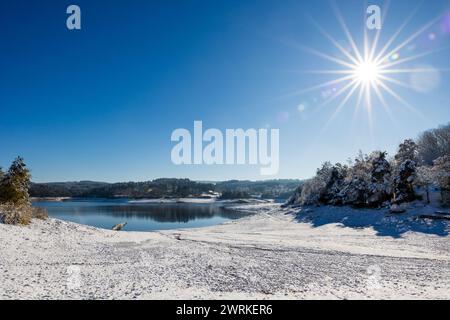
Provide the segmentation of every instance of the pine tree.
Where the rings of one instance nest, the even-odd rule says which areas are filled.
[[[399,165],[394,176],[394,181],[393,185],[394,189],[394,196],[393,203],[397,204],[405,202],[409,202],[416,199],[413,186],[416,178],[416,163],[411,160],[407,160]]]
[[[395,155],[395,159],[397,163],[399,165],[403,163],[408,160],[414,161],[417,165],[418,161],[418,147],[416,143],[412,140],[407,138],[404,142],[399,145],[399,148],[397,154]]]
[[[1,186],[0,201],[5,202],[12,203],[18,205],[25,205],[29,204],[29,194],[28,192],[31,178],[30,173],[25,164],[23,158],[17,157],[13,162],[10,167],[8,171],[4,176],[2,180]]]
[[[369,196],[367,200],[369,206],[380,206],[385,202],[390,200],[391,196],[391,168],[390,163],[386,160],[387,154],[386,152],[377,151],[370,154],[369,161],[371,165],[371,179],[370,183],[368,187]]]

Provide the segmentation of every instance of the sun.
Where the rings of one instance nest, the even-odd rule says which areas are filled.
[[[380,29],[370,36],[365,28],[363,43],[357,43],[353,37],[337,5],[333,9],[347,41],[345,45],[332,36],[315,21],[313,23],[324,37],[328,39],[339,52],[337,56],[302,45],[294,45],[298,48],[333,63],[335,68],[326,70],[317,70],[301,71],[304,73],[333,75],[329,81],[301,90],[294,92],[289,95],[297,95],[323,88],[327,90],[331,89],[332,94],[327,94],[320,106],[325,106],[342,96],[343,97],[336,107],[328,123],[332,121],[350,100],[352,97],[356,97],[355,114],[363,104],[371,121],[374,108],[373,100],[377,100],[392,120],[391,107],[387,102],[385,96],[392,98],[410,111],[424,118],[423,114],[411,105],[392,88],[393,84],[411,90],[410,84],[401,81],[399,75],[425,73],[448,70],[446,69],[422,68],[413,68],[405,67],[407,63],[441,51],[450,47],[440,48],[412,55],[403,56],[404,51],[412,42],[437,23],[442,17],[442,13],[424,25],[403,41],[397,42],[399,36],[420,9],[420,5],[414,10],[383,46],[381,44]],[[383,15],[387,16],[387,6]]]
[[[376,83],[380,78],[381,70],[381,68],[379,68],[378,64],[373,61],[369,60],[361,62],[357,64],[354,70],[354,76],[358,81],[361,84],[367,85]]]

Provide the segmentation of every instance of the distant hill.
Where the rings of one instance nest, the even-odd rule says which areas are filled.
[[[247,194],[250,196],[257,196],[266,199],[274,199],[278,198],[282,199],[286,199],[291,196],[301,183],[301,180],[289,179],[281,179],[277,180],[255,181],[245,181],[233,180],[215,183],[215,191],[229,195],[230,193]]]
[[[132,182],[110,183],[89,181],[71,182],[37,183],[32,183],[30,189],[30,197],[66,197],[89,198],[112,198],[116,197],[141,198],[173,198],[178,197],[201,196],[212,191],[226,194],[227,198],[242,197],[279,198],[287,199],[300,184],[300,180],[279,180],[257,181],[241,181],[235,180],[219,182],[198,182],[187,179],[168,179],[164,178],[143,182]]]

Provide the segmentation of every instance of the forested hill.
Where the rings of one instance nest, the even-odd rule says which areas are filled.
[[[246,198],[256,196],[266,198],[281,198],[285,199],[289,197],[299,185],[299,180],[243,181],[236,180],[220,182],[198,182],[187,179],[158,179],[153,181],[139,182],[108,183],[91,181],[69,182],[43,183],[31,183],[30,196],[39,198],[46,197],[109,198],[117,197],[140,198],[169,198],[195,196],[199,196],[207,194],[211,192],[218,192],[222,194],[227,198]]]

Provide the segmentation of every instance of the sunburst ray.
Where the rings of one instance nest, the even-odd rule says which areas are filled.
[[[332,2],[332,6],[336,16],[352,48],[359,62],[363,61],[363,58],[351,34],[343,17],[341,13],[339,8],[335,2]]]

